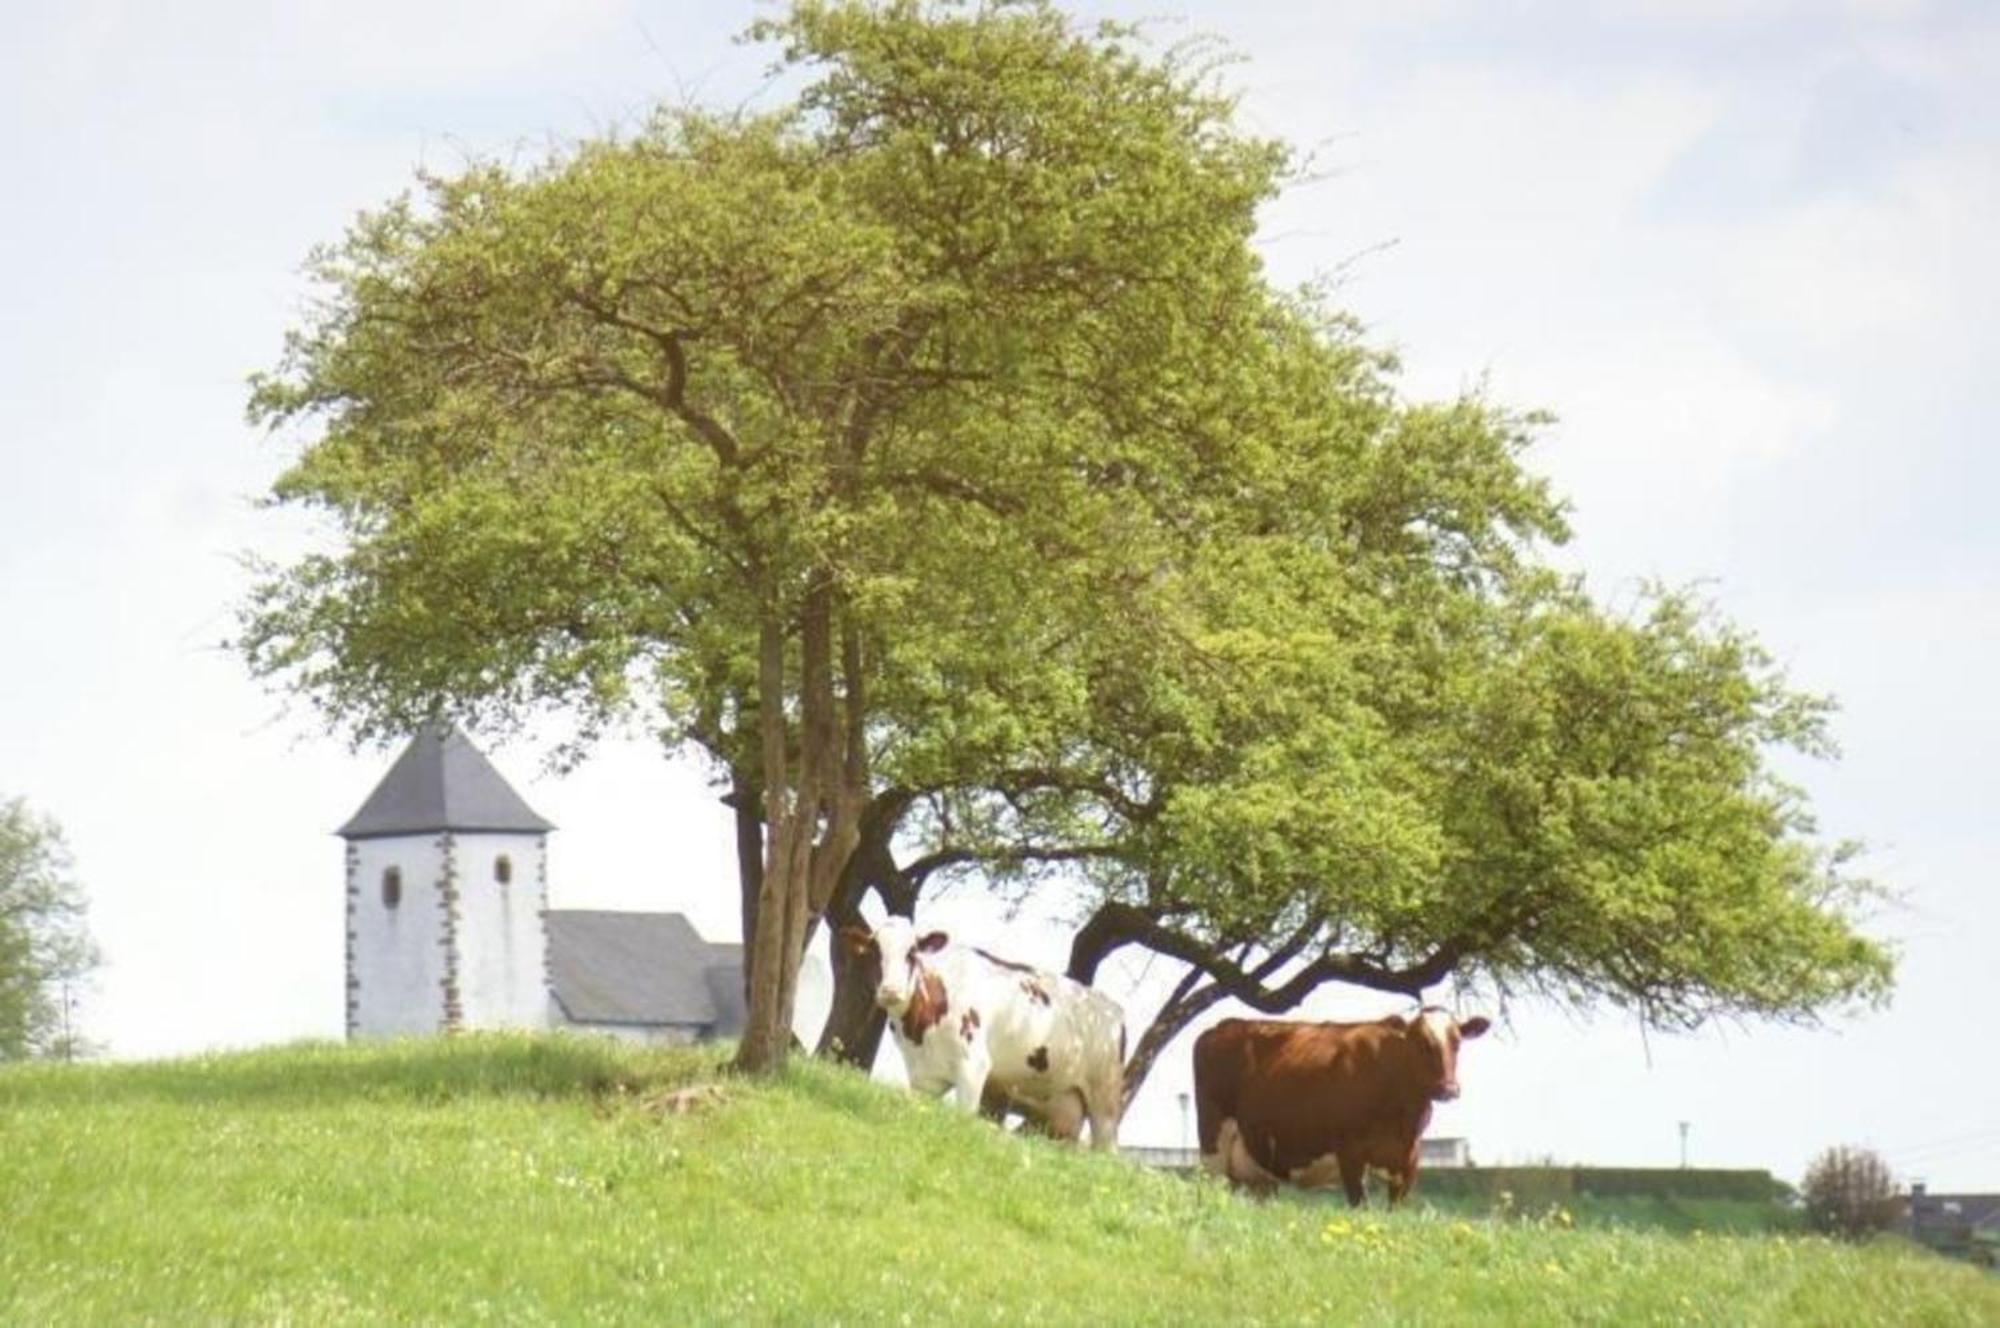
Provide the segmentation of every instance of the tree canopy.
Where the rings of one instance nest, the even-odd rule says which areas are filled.
[[[806,80],[793,102],[753,115],[664,108],[636,132],[582,142],[525,171],[480,162],[367,214],[312,263],[324,297],[252,396],[252,418],[306,434],[273,499],[330,515],[335,547],[262,572],[239,643],[253,670],[297,690],[357,737],[392,737],[442,711],[486,729],[550,708],[572,717],[579,753],[608,725],[638,722],[726,771],[743,834],[752,1016],[740,1059],[754,1069],[782,1060],[799,959],[817,921],[876,889],[903,912],[935,871],[1080,872],[1098,903],[1077,939],[1080,974],[1120,944],[1145,944],[1193,964],[1182,1004],[1234,994],[1277,1005],[1330,978],[1414,991],[1452,974],[1627,1004],[1674,1022],[1722,1009],[1791,1015],[1882,988],[1887,960],[1856,933],[1836,858],[1813,841],[1800,799],[1768,779],[1768,744],[1820,745],[1820,708],[1790,693],[1745,638],[1666,595],[1641,622],[1618,622],[1539,567],[1538,545],[1564,535],[1560,505],[1519,462],[1535,423],[1478,400],[1407,404],[1352,321],[1266,280],[1253,243],[1257,210],[1287,179],[1287,151],[1242,131],[1207,66],[1041,4],[806,3],[754,27]]]
[[[69,1057],[86,1045],[71,1019],[69,1004],[74,990],[97,965],[98,955],[85,927],[83,893],[72,877],[70,859],[58,825],[32,811],[22,798],[0,800],[0,1060],[34,1056]]]

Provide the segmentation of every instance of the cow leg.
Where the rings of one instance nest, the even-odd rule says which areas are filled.
[[[1366,1197],[1366,1163],[1356,1154],[1344,1151],[1337,1156],[1343,1189],[1351,1207],[1362,1207]]]
[[[1004,1126],[1014,1105],[1006,1093],[995,1086],[990,1079],[981,1094],[980,1114],[995,1122]]]
[[[1269,1198],[1277,1188],[1280,1178],[1265,1170],[1252,1156],[1235,1119],[1227,1118],[1218,1126],[1217,1152],[1214,1156],[1204,1155],[1203,1165],[1259,1199]]]
[[[1391,1207],[1400,1204],[1413,1188],[1418,1172],[1420,1152],[1418,1143],[1413,1141],[1407,1156],[1398,1167],[1389,1172],[1388,1198]]]
[[[976,1114],[981,1110],[985,1086],[990,1074],[991,1062],[983,1047],[969,1047],[955,1070],[953,1089],[960,1107]]]
[[[1093,1075],[1081,1091],[1089,1114],[1092,1148],[1096,1151],[1115,1151],[1124,1102],[1122,1065],[1114,1065],[1109,1070]]]
[[[1230,1149],[1234,1142],[1236,1127],[1233,1120],[1225,1120],[1218,1126],[1212,1149],[1205,1147],[1200,1154],[1200,1166],[1210,1174],[1226,1180],[1230,1178]]]
[[[1118,1099],[1116,1094],[1107,1103],[1094,1096],[1088,1107],[1092,1150],[1097,1151],[1111,1151],[1116,1149],[1119,1122]]]

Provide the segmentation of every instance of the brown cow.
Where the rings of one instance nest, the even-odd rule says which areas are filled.
[[[1490,1025],[1484,1016],[1459,1022],[1439,1007],[1426,1007],[1413,1019],[1394,1016],[1367,1023],[1318,1023],[1229,1019],[1204,1032],[1194,1044],[1193,1063],[1199,1137],[1205,1168],[1265,1194],[1285,1180],[1306,1188],[1326,1185],[1338,1176],[1351,1205],[1364,1203],[1366,1170],[1372,1167],[1387,1172],[1392,1206],[1410,1192],[1418,1167],[1418,1142],[1431,1117],[1433,1102],[1457,1098],[1456,1058],[1460,1040],[1479,1037]]]

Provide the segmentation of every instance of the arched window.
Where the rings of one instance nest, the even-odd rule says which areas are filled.
[[[505,885],[511,882],[513,871],[511,859],[508,855],[502,854],[495,858],[493,869],[494,878],[498,883]]]
[[[393,909],[399,905],[402,892],[402,876],[399,867],[390,866],[383,873],[381,883],[381,892],[383,904],[388,908]]]

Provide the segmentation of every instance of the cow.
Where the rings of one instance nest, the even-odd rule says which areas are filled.
[[[1205,1169],[1264,1195],[1284,1181],[1309,1189],[1339,1180],[1351,1205],[1363,1204],[1367,1169],[1386,1172],[1391,1206],[1409,1194],[1418,1170],[1418,1142],[1430,1120],[1434,1103],[1458,1097],[1457,1054],[1461,1041],[1482,1036],[1490,1026],[1484,1016],[1459,1021],[1440,1007],[1423,1007],[1413,1019],[1394,1015],[1374,1022],[1348,1023],[1227,1019],[1204,1032],[1194,1044],[1193,1063],[1199,1141]]]
[[[1123,1105],[1124,1014],[1117,1002],[1083,984],[956,943],[943,931],[918,932],[909,920],[892,916],[874,929],[843,927],[840,941],[878,973],[876,996],[903,1056],[912,1090],[940,1096],[950,1091],[963,1109],[998,1114],[1012,1108],[1055,1137],[1077,1141],[1088,1119],[1093,1149],[1112,1150]]]

